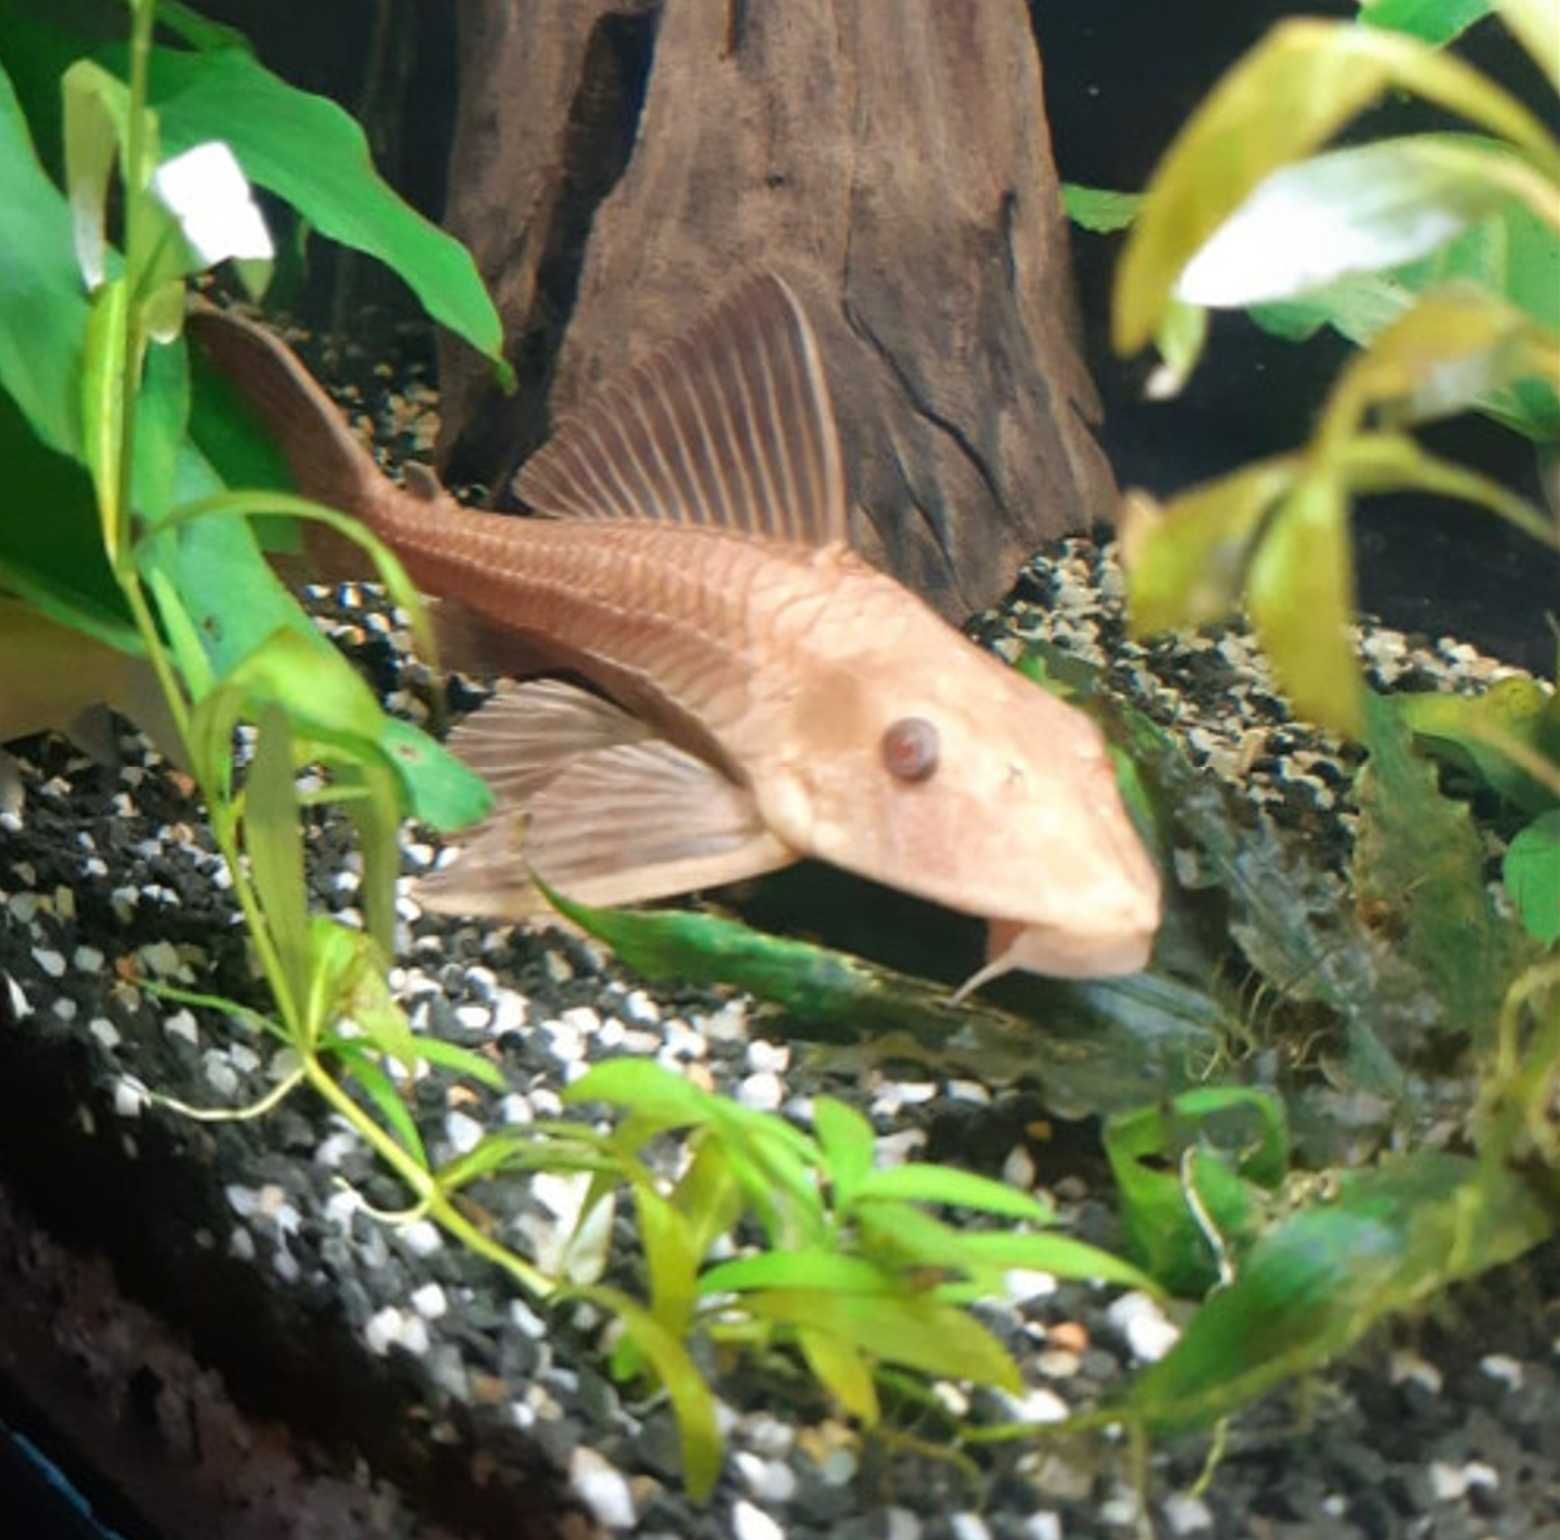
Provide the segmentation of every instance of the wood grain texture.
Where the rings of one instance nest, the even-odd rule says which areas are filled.
[[[1066,236],[1045,121],[1039,61],[1022,0],[953,5],[933,0],[666,0],[654,11],[618,0],[467,0],[461,11],[462,100],[451,179],[450,228],[472,244],[501,309],[527,388],[507,402],[491,390],[486,373],[451,343],[440,363],[446,394],[441,463],[498,486],[542,438],[551,417],[578,406],[602,380],[673,332],[747,270],[776,267],[801,295],[820,337],[844,439],[855,540],[865,553],[954,619],[999,597],[1025,555],[1047,538],[1112,516],[1115,485],[1089,429],[1098,404],[1074,344]],[[638,89],[631,44],[648,42],[653,18],[653,50],[634,133],[627,131]]]

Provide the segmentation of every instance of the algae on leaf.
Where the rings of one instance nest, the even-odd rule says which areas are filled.
[[[1484,878],[1485,852],[1467,807],[1440,795],[1433,766],[1413,753],[1410,731],[1386,700],[1374,694],[1367,699],[1367,743],[1372,757],[1360,776],[1361,826],[1352,867],[1359,905],[1382,919],[1396,949],[1424,975],[1440,1004],[1439,1028],[1467,1033],[1477,1046],[1489,1044],[1505,993],[1528,952],[1519,930],[1500,917]]]

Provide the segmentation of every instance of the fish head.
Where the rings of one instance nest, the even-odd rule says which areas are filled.
[[[989,921],[989,965],[972,983],[1016,967],[1059,977],[1082,978],[1132,973],[1146,966],[1161,916],[1160,876],[1126,812],[1103,733],[1092,720],[956,634],[927,611],[919,649],[901,627],[893,649],[862,650],[842,665],[822,670],[790,699],[786,760],[754,778],[760,808],[771,828],[795,848],[885,884]]]

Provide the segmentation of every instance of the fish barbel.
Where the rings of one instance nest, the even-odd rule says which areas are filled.
[[[434,910],[512,918],[546,911],[530,872],[582,903],[629,904],[741,879],[811,856],[988,922],[988,962],[967,988],[1014,967],[1070,978],[1129,973],[1146,965],[1160,917],[1160,877],[1127,817],[1098,726],[953,630],[920,599],[852,550],[839,442],[820,353],[805,313],[784,281],[766,273],[747,280],[686,333],[608,385],[521,468],[515,487],[541,520],[463,510],[427,476],[409,491],[386,477],[291,351],[264,329],[222,312],[193,314],[191,327],[276,434],[301,490],[356,515],[399,556],[415,584],[440,600],[441,625],[493,671],[530,679],[509,683],[451,736],[451,746],[493,785],[499,806],[450,866],[419,884],[418,900]]]

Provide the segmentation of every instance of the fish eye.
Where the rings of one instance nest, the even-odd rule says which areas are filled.
[[[894,722],[884,732],[881,744],[883,762],[888,771],[897,779],[913,782],[927,779],[936,770],[939,754],[939,735],[933,723],[922,717],[905,717]]]

